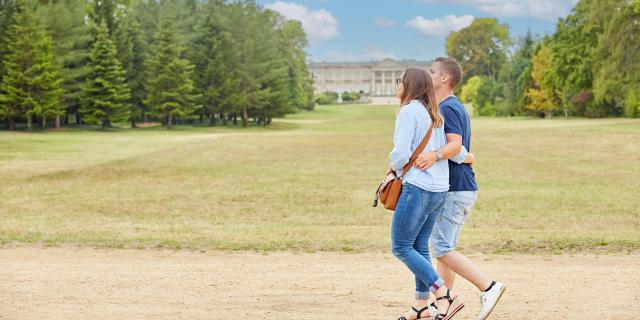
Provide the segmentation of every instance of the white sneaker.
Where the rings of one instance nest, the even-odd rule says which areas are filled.
[[[499,301],[505,291],[506,287],[503,283],[499,282],[495,282],[492,288],[487,292],[480,292],[481,307],[481,311],[478,317],[478,320],[483,320],[487,319]]]

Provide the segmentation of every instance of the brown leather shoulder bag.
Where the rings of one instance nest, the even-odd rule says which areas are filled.
[[[432,123],[426,135],[411,157],[408,163],[404,166],[400,177],[396,177],[395,171],[390,173],[383,180],[378,187],[374,201],[373,206],[377,208],[378,200],[383,204],[386,209],[395,210],[399,198],[402,190],[402,179],[411,168],[418,157],[424,150],[431,136],[433,129],[433,123]]]

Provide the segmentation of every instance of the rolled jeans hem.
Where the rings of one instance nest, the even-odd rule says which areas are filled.
[[[428,300],[430,297],[430,291],[424,292],[416,291],[415,294],[415,300]]]
[[[415,294],[415,299],[418,300],[428,300],[430,296],[430,293],[436,294],[435,293],[440,287],[444,286],[444,281],[441,279],[437,279],[436,282],[429,287],[429,291],[422,292],[420,291],[416,291]]]

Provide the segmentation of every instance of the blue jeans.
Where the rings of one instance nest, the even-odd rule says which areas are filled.
[[[434,292],[439,288],[444,285],[444,281],[437,274],[432,265],[429,253],[429,240],[434,223],[443,210],[447,192],[430,192],[405,182],[392,220],[391,233],[392,253],[406,265],[415,276],[416,286],[416,299],[427,299],[430,292]]]

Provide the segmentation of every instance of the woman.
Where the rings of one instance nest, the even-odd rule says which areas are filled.
[[[391,230],[392,253],[405,264],[415,276],[416,286],[415,303],[411,310],[397,320],[431,319],[449,320],[464,307],[460,297],[449,290],[433,268],[429,254],[428,241],[436,218],[442,211],[449,186],[448,165],[446,161],[439,161],[426,170],[420,170],[411,166],[403,178],[403,188],[394,213]],[[403,167],[408,163],[413,153],[426,136],[433,122],[432,134],[423,152],[429,152],[437,149],[446,144],[444,129],[444,120],[435,101],[434,90],[430,77],[426,71],[409,67],[398,82],[397,95],[402,103],[397,117],[393,141],[394,147],[390,154],[390,171],[395,171],[397,176],[401,176]],[[434,293],[436,300],[433,304],[428,305],[429,292]]]

